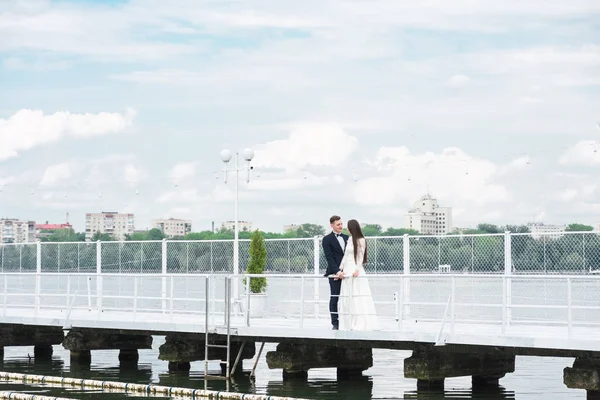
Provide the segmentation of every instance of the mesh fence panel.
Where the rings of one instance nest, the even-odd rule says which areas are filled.
[[[233,241],[167,241],[167,273],[225,273],[232,271],[233,259]],[[240,252],[240,260],[242,260],[242,255]]]
[[[472,235],[470,236],[454,236],[424,237],[414,236],[409,238],[410,260],[411,273],[438,273],[442,272],[463,273],[504,273],[504,235]]]
[[[364,269],[369,273],[403,273],[404,256],[403,239],[402,237],[372,237],[367,239],[367,248],[368,262]]]
[[[578,232],[565,234],[542,234],[538,235],[524,234],[511,235],[511,252],[513,272],[523,274],[584,274],[600,272],[600,234],[591,232]]]
[[[35,243],[33,244],[0,244],[0,270],[3,272],[35,272],[37,265],[37,248]]]
[[[160,273],[162,270],[162,242],[158,241],[147,241],[143,242],[101,242],[101,252],[102,272],[113,273]]]
[[[96,272],[96,261],[97,243],[86,243],[76,242],[68,243],[54,242],[41,243],[41,268],[42,272]]]
[[[270,240],[265,242],[267,251],[267,271],[275,273],[305,274],[314,272],[314,239],[302,239],[300,240]]]

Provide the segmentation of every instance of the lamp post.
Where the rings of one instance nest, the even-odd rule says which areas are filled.
[[[233,153],[227,149],[221,151],[220,155],[222,160],[225,165],[223,170],[225,178],[224,182],[227,183],[228,172],[236,172],[235,183],[235,198],[234,205],[235,209],[234,216],[234,237],[233,260],[233,273],[234,277],[232,298],[237,302],[239,298],[238,284],[239,266],[239,231],[238,210],[239,188],[239,177],[240,171],[246,171],[246,182],[249,182],[251,168],[250,163],[254,157],[254,151],[247,147],[243,152],[243,156],[246,164],[240,168],[239,161],[239,152],[235,153],[235,168],[227,168],[228,164],[231,160]]]

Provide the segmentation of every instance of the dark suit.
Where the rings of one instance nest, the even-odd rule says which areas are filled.
[[[327,267],[325,276],[334,275],[338,273],[343,258],[345,247],[342,249],[335,234],[333,232],[323,237],[322,244],[327,263]],[[341,287],[342,280],[334,280],[333,278],[329,278],[330,291],[331,295],[329,305],[332,325],[338,328],[338,303]],[[348,235],[342,234],[341,235],[346,245],[348,240]]]

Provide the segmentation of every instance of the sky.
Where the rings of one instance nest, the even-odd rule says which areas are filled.
[[[402,227],[407,209],[427,191],[443,206],[453,207],[454,226],[471,227],[479,223],[600,223],[600,2],[587,0],[453,0],[306,0],[299,2],[272,0],[96,0],[2,0],[0,8],[0,216],[54,223],[64,222],[67,213],[76,230],[84,231],[85,212],[115,211],[135,213],[136,229],[149,228],[153,218],[191,218],[195,232],[234,218],[235,172],[229,172],[226,183],[219,153],[224,148],[242,154],[246,147],[255,151],[249,183],[242,171],[239,186],[239,218],[262,230],[282,231],[284,224],[316,223],[326,225],[331,214],[388,227]]]

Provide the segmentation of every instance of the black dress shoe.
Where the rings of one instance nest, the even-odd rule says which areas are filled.
[[[339,330],[339,327],[334,325],[332,328],[332,330]]]

